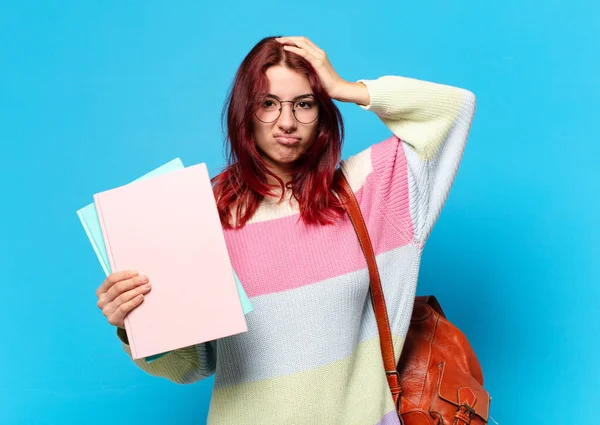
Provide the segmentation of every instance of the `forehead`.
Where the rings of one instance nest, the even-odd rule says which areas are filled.
[[[269,93],[277,96],[281,98],[290,99],[302,94],[313,93],[308,79],[305,75],[281,66],[272,66],[265,73],[269,82]]]

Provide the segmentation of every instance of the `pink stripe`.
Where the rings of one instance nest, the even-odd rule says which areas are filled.
[[[307,226],[298,221],[298,214],[270,221],[247,224],[243,229],[226,231],[225,235],[233,266],[249,297],[289,290],[366,268],[366,263],[351,223],[347,217],[337,226]],[[381,183],[374,173],[367,177],[363,187],[356,194],[377,255],[407,244],[412,240],[412,227],[403,231],[391,231],[389,218],[384,217],[380,211],[386,209],[385,200],[382,196]],[[404,176],[404,186],[396,184],[395,191],[407,192],[406,181]],[[395,229],[402,228],[396,222]],[[395,171],[403,171],[401,166]]]
[[[373,168],[379,177],[380,182],[378,190],[379,200],[379,205],[385,205],[386,209],[386,215],[390,216],[396,225],[401,227],[404,232],[412,239],[414,232],[413,224],[410,215],[408,181],[408,167],[404,149],[404,143],[395,135],[382,142],[372,146],[371,153]]]

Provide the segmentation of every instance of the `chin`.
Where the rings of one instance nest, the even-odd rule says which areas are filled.
[[[291,165],[300,159],[304,153],[299,151],[298,153],[294,152],[287,154],[282,155],[280,152],[276,152],[271,155],[268,155],[270,162],[273,162],[274,164]]]
[[[272,150],[261,150],[262,156],[266,163],[277,169],[288,170],[292,169],[295,163],[305,155],[307,149],[303,146],[286,152],[286,147],[282,152],[282,148],[278,145],[275,145]]]

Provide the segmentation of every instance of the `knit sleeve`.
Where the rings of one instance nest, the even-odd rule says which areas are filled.
[[[388,204],[383,206],[405,229],[409,228],[416,242],[424,243],[429,236],[447,198],[461,161],[474,115],[476,102],[475,95],[467,90],[445,85],[396,76],[386,76],[373,80],[360,80],[368,88],[371,104],[362,107],[375,113],[394,134],[389,139],[371,147],[371,160],[374,173],[379,180],[378,187],[385,192],[381,197]]]
[[[151,375],[165,378],[179,384],[186,384],[195,382],[209,377],[215,372],[216,360],[216,341],[209,342],[172,351],[171,351],[155,358],[154,360],[140,359],[132,360],[142,370]],[[117,334],[122,343],[124,351],[131,357],[131,352],[126,335],[121,329],[117,329]]]

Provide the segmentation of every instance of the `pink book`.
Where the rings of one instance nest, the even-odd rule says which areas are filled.
[[[248,331],[216,206],[206,164],[198,164],[186,168],[95,194],[94,200],[111,268],[115,271],[133,269],[149,276],[152,289],[143,302],[125,318],[125,324],[133,358],[138,359]]]

